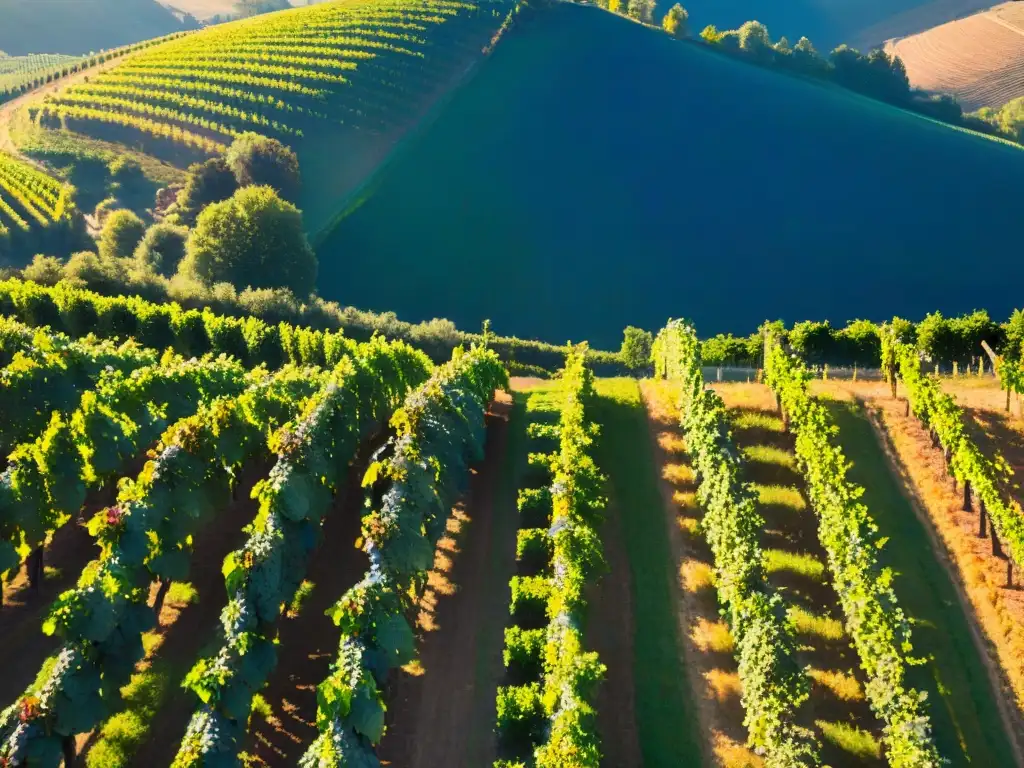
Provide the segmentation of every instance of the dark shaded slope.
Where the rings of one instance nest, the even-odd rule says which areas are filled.
[[[415,319],[445,316],[468,328],[489,317],[500,332],[555,339],[586,338],[600,347],[617,346],[626,323],[656,328],[669,316],[691,316],[705,332],[748,331],[781,311],[785,319],[920,316],[929,311],[968,312],[983,298],[995,317],[1005,316],[1019,299],[1014,285],[1024,277],[1024,263],[1014,256],[1019,217],[1013,193],[1024,170],[1024,151],[949,128],[856,95],[748,65],[591,8],[559,4],[510,34],[417,141],[410,142],[356,208],[319,247],[322,296]]]

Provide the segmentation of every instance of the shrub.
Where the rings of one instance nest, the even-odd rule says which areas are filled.
[[[37,254],[29,265],[24,268],[23,273],[25,279],[45,285],[53,286],[63,278],[63,266],[60,260],[55,257]]]
[[[243,187],[255,185],[272,187],[282,198],[292,201],[297,199],[301,183],[298,159],[294,152],[280,141],[249,132],[237,137],[232,144],[225,157],[226,162],[233,172],[238,184]]]
[[[99,256],[106,259],[128,258],[132,257],[146,233],[146,227],[143,221],[135,214],[128,210],[119,210],[111,213],[104,223],[98,243]]]
[[[634,370],[642,369],[650,365],[653,336],[651,332],[631,326],[624,328],[624,337],[620,353],[625,365]]]
[[[662,22],[662,26],[665,31],[672,36],[678,38],[682,38],[687,36],[689,32],[688,27],[688,12],[677,2],[664,16]]]
[[[218,282],[228,282],[238,287],[247,286],[255,288],[287,288],[301,296],[308,296],[316,284],[317,260],[304,234],[301,215],[295,206],[283,200],[269,187],[247,187],[236,192],[231,199],[209,206],[200,216],[187,244],[187,256],[180,266],[180,272],[192,276],[209,287]]]
[[[171,277],[176,273],[180,263],[185,257],[188,232],[187,228],[166,223],[156,223],[148,229],[135,251],[134,258],[140,268],[149,270],[166,277]]]

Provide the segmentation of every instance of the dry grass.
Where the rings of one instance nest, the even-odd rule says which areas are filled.
[[[742,690],[738,673],[725,671],[720,669],[714,669],[704,674],[709,690],[717,701],[725,702],[731,699],[739,700]]]
[[[838,670],[827,670],[810,667],[807,672],[815,685],[830,692],[834,696],[842,701],[865,701],[865,694],[862,686],[854,675]]]
[[[1024,9],[1012,1],[977,14],[943,24],[905,38],[887,41],[885,49],[903,59],[912,85],[924,89],[954,94],[966,110],[974,110],[984,106],[998,107],[1013,99],[1024,95]]]
[[[844,639],[845,633],[842,622],[837,619],[827,615],[816,614],[802,607],[794,606],[789,609],[789,617],[793,624],[795,632],[799,635],[817,637],[829,642],[838,642]]]

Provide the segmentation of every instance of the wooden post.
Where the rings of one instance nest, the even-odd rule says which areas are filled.
[[[1004,557],[1000,541],[994,526],[989,525],[992,550],[992,555],[1000,559]]]
[[[33,591],[39,591],[43,579],[44,571],[43,546],[37,546],[31,553],[26,563],[27,574],[30,582],[30,586]]]
[[[1009,558],[1007,558],[1007,567],[1006,588],[1011,589],[1013,588],[1013,561]]]
[[[1011,398],[1011,389],[1009,385],[1007,385],[1006,390],[1006,404],[1005,409],[1008,414],[1010,412]]]
[[[958,376],[958,362],[954,360],[953,364],[953,368],[952,366],[953,373],[952,374],[953,378],[957,378]]]
[[[62,738],[61,744],[64,762],[64,768],[73,768],[76,763],[76,749],[74,736],[66,736]]]
[[[979,528],[978,537],[983,539],[986,535],[986,510],[983,502],[980,505],[979,524]]]
[[[970,481],[965,479],[963,489],[963,503],[962,510],[968,512],[972,511],[971,490]]]
[[[911,405],[910,402],[909,397],[905,400],[906,405],[905,412],[905,416],[908,417],[910,416]]]

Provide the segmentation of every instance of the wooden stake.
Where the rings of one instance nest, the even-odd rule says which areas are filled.
[[[983,539],[986,535],[986,511],[983,501],[980,505],[979,524],[979,528],[978,537]]]
[[[1006,588],[1011,589],[1013,588],[1013,562],[1007,557],[1007,567]]]
[[[971,490],[970,481],[965,479],[963,491],[963,511],[972,512]],[[981,514],[984,516],[984,509]]]
[[[1004,556],[1003,553],[1000,541],[996,532],[994,526],[990,526],[990,534],[992,550],[992,555],[1000,559]]]

